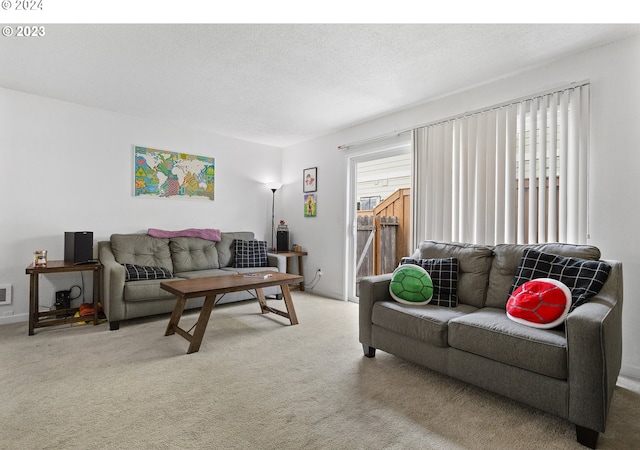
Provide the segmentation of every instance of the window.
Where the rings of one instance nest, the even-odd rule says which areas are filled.
[[[361,197],[359,203],[359,210],[372,210],[380,203],[381,197],[379,196],[371,196],[367,197]]]
[[[587,194],[589,115],[589,84],[578,84],[552,92],[531,97],[423,127],[414,130],[414,204],[414,243],[427,239],[447,240],[482,244],[556,242],[585,243],[587,235]]]

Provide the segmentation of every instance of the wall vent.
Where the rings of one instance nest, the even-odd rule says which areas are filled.
[[[8,305],[12,303],[11,292],[11,285],[9,284],[0,284],[0,305]]]

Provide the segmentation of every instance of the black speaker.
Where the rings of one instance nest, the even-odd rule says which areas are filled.
[[[64,261],[74,263],[74,264],[83,263],[93,260],[93,233],[88,231],[84,231],[80,232],[65,232],[65,242]]]
[[[278,230],[276,234],[277,234],[277,248],[276,246],[277,251],[288,251],[289,249],[289,231],[287,230]]]

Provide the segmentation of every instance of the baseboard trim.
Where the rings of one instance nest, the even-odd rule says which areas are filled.
[[[640,367],[635,366],[631,365],[622,365],[621,368],[620,375],[626,376],[631,378],[640,379]]]
[[[0,325],[14,323],[23,322],[27,322],[28,320],[29,315],[26,313],[22,314],[21,314],[6,316],[0,316]]]
[[[343,296],[338,293],[334,292],[326,291],[322,289],[312,288],[307,288],[306,287],[305,292],[312,293],[321,296],[338,300],[344,300]]]

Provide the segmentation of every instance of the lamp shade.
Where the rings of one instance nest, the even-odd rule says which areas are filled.
[[[278,190],[282,185],[282,183],[278,182],[269,182],[265,183],[268,188],[274,192]]]

